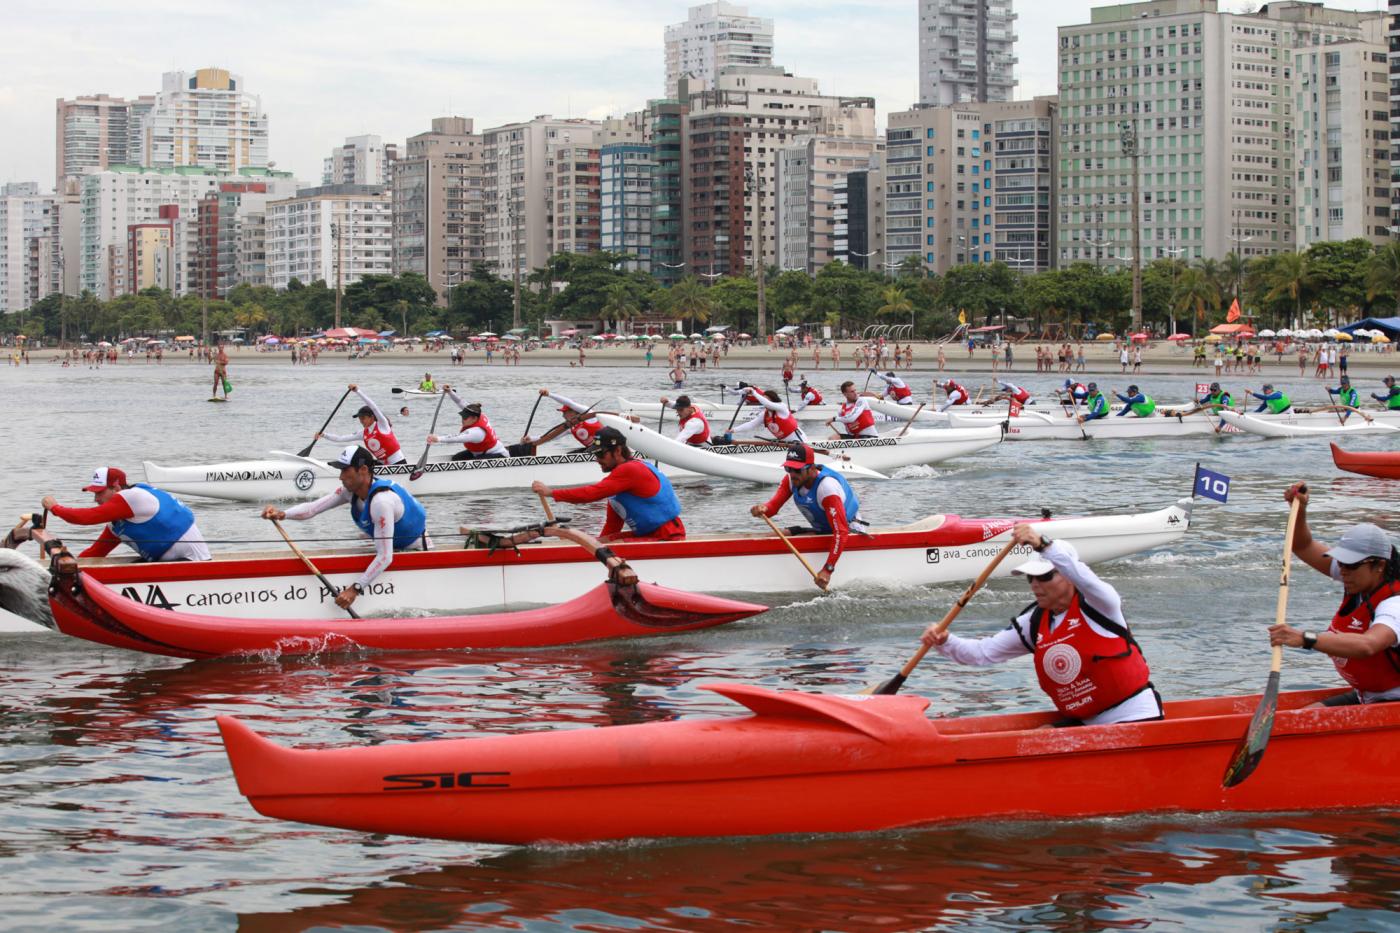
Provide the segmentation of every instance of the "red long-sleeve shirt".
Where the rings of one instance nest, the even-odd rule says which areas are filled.
[[[840,485],[832,480],[823,496],[822,486],[818,487],[819,501],[833,530],[831,547],[824,565],[834,569],[843,551],[850,529],[845,514],[845,504]],[[772,498],[763,506],[764,512],[770,519],[788,502],[792,494],[790,477],[784,476]]]
[[[106,556],[123,542],[112,530],[109,523],[134,518],[134,512],[126,499],[116,494],[103,505],[84,508],[80,508],[56,505],[50,510],[53,515],[70,524],[79,525],[106,525],[98,539],[80,553],[78,557],[97,557]]]
[[[652,497],[660,491],[660,481],[642,460],[626,460],[610,472],[599,482],[584,486],[552,490],[551,496],[556,502],[573,503],[586,503],[610,498],[618,493],[629,492],[640,497]],[[624,518],[610,506],[599,538],[604,541],[624,535]],[[678,517],[660,527],[648,537],[663,538],[684,537],[684,527]]]

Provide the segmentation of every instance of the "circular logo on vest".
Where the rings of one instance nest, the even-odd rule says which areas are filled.
[[[313,472],[309,469],[303,469],[296,474],[294,478],[294,485],[300,491],[305,492],[311,489],[314,483],[315,478]]]
[[[1042,665],[1047,675],[1056,683],[1064,685],[1073,682],[1078,676],[1082,667],[1081,657],[1074,648],[1066,644],[1059,644],[1048,649],[1043,656]]]

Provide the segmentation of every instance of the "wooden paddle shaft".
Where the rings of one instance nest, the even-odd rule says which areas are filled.
[[[333,594],[338,594],[338,591],[293,541],[282,526],[279,520],[274,518],[270,520],[293,552],[313,575],[317,577],[324,586]],[[345,611],[354,619],[360,618],[356,612],[350,607],[345,607]]]
[[[818,574],[812,567],[805,557],[795,546],[787,535],[765,514],[760,515],[777,536],[799,560],[807,570],[814,580],[818,580]]]
[[[555,519],[552,507],[546,495],[542,493],[537,493],[539,499],[548,522],[554,522]]]
[[[926,405],[926,403],[920,403],[919,405],[896,437],[903,437],[908,431],[913,424],[918,415]]]
[[[941,633],[945,631],[968,603],[972,597],[986,582],[994,571],[1015,546],[1014,540],[1008,540],[979,575],[969,586],[935,627],[936,632]],[[932,647],[924,643],[899,672],[902,679],[907,679]]]
[[[1280,626],[1286,620],[1291,561],[1296,524],[1301,507],[1301,500],[1296,495],[1291,504],[1286,527],[1282,558],[1282,564],[1279,591],[1277,598],[1275,624]],[[1271,673],[1280,673],[1282,658],[1282,645],[1275,645],[1272,650]]]

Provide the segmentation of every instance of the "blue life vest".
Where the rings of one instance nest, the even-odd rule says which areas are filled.
[[[641,461],[659,481],[660,487],[651,497],[643,497],[630,492],[623,492],[611,497],[610,502],[632,532],[640,536],[649,535],[668,522],[679,517],[681,513],[681,505],[669,480],[650,463]]]
[[[411,546],[424,534],[426,526],[426,512],[420,503],[406,491],[391,481],[375,478],[363,502],[352,496],[350,506],[352,519],[357,527],[372,539],[376,535],[369,505],[375,496],[389,490],[402,500],[404,507],[404,516],[395,522],[393,545],[394,550],[402,550]]]
[[[817,492],[823,480],[829,477],[835,479],[842,488],[845,498],[845,515],[848,525],[855,520],[859,509],[858,499],[848,481],[840,474],[827,467],[823,467],[808,488],[792,487],[793,502],[818,534],[832,534],[833,529],[826,515],[821,503],[817,501]]]
[[[144,490],[154,495],[158,502],[158,512],[144,523],[125,519],[113,522],[110,527],[114,533],[137,551],[144,560],[157,561],[195,524],[194,513],[171,494],[144,483],[139,483],[131,487]]]

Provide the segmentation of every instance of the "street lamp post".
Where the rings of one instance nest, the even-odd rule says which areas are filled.
[[[1239,223],[1239,211],[1234,211],[1233,216],[1233,229],[1231,238],[1235,245],[1234,251],[1236,258],[1235,293],[1234,297],[1237,302],[1241,296],[1242,284],[1241,280],[1243,265],[1243,256],[1240,249],[1240,244],[1254,240],[1254,236],[1242,236]]]
[[[762,182],[761,173],[755,173],[752,165],[745,167],[746,194],[753,194],[756,198],[755,224],[756,232],[753,253],[756,259],[757,305],[757,320],[755,337],[761,339],[766,335],[765,271],[763,236]]]
[[[1172,295],[1168,303],[1171,329],[1172,334],[1176,334],[1176,327],[1174,305],[1179,261],[1176,257],[1187,251],[1187,247],[1175,248],[1176,231],[1173,227],[1171,234],[1172,247],[1165,250],[1172,257]]]
[[[520,265],[518,226],[518,216],[513,192],[508,207],[508,218],[511,228],[513,263],[513,307],[512,328],[518,329],[521,325]]]
[[[341,328],[342,290],[343,240],[339,222],[332,222],[330,230],[335,252],[334,260],[335,268],[335,286],[334,325],[336,329]]]
[[[1120,126],[1120,142],[1122,153],[1131,159],[1132,173],[1132,241],[1133,245],[1132,320],[1134,332],[1142,331],[1142,291],[1140,202],[1139,187],[1139,150],[1137,130],[1134,121],[1121,121]]]

